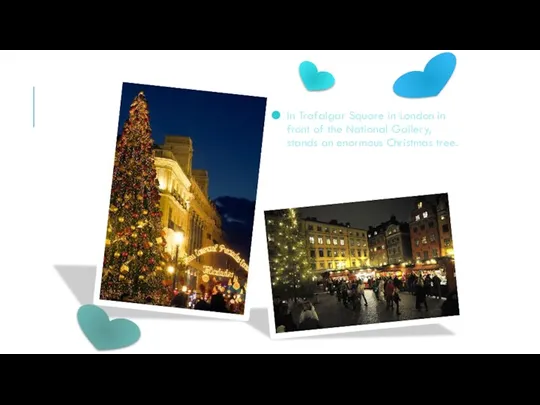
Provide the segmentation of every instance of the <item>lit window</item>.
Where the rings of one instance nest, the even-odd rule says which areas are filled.
[[[315,243],[315,238],[312,236],[310,236],[309,239],[310,243],[313,244]]]
[[[382,245],[381,249],[385,249],[385,245]]]
[[[417,220],[415,221],[420,221],[421,218],[420,215],[417,215],[415,219]]]
[[[428,212],[427,211],[423,213],[423,218],[427,218],[428,216]]]
[[[445,216],[441,216],[441,220],[445,220]]]
[[[418,205],[418,209],[421,209],[423,207],[423,203],[421,202],[419,202]]]
[[[379,233],[375,232],[374,231],[374,235],[377,235]]]
[[[331,239],[329,238],[326,239],[326,244],[329,245],[331,245]]]
[[[340,245],[343,246],[345,245],[345,240],[343,239],[340,240]]]
[[[335,237],[333,240],[333,244],[336,245],[338,245],[338,241]]]
[[[323,238],[322,237],[318,237],[318,244],[323,244],[324,242]]]

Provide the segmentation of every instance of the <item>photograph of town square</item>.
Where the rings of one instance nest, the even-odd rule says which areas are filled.
[[[100,300],[243,315],[248,287],[249,262],[266,103],[266,98],[124,83],[122,92],[119,129],[117,138],[102,272]]]
[[[274,304],[273,309],[276,333],[283,333],[441,317],[458,316],[459,310],[451,220],[448,193],[425,196],[271,211],[265,212],[267,238]]]

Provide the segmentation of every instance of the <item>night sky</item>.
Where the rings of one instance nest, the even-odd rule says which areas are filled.
[[[266,98],[237,95],[124,83],[123,87],[119,123],[119,135],[128,116],[130,104],[139,92],[143,91],[148,101],[153,140],[159,145],[163,144],[165,135],[178,135],[191,137],[193,141],[193,169],[203,169],[209,172],[209,196],[212,200],[218,197],[225,196],[244,198],[255,201],[256,196],[266,104]]]
[[[352,227],[366,230],[371,226],[376,226],[388,220],[393,214],[401,222],[409,222],[411,214],[415,207],[416,196],[412,197],[382,200],[312,207],[298,209],[302,217],[316,217],[318,221],[328,222],[334,219],[343,224],[349,222]],[[426,200],[435,204],[437,195],[424,196]]]

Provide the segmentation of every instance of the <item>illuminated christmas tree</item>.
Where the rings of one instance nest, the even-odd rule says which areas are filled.
[[[266,220],[269,256],[274,297],[279,296],[283,298],[295,298],[306,297],[312,294],[314,290],[312,263],[307,254],[305,236],[300,228],[296,210],[290,209],[266,213]]]
[[[122,134],[117,145],[114,166],[108,225],[103,267],[103,273],[101,289],[101,300],[124,300],[141,303],[167,304],[167,290],[164,285],[165,251],[164,231],[161,223],[160,196],[152,148],[153,143],[149,121],[148,105],[144,95],[141,91],[132,103],[129,112],[129,116],[124,125]]]

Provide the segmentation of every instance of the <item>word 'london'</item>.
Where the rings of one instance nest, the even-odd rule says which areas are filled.
[[[199,257],[205,254],[210,253],[222,253],[227,255],[232,258],[246,271],[248,271],[248,265],[245,261],[239,254],[228,248],[224,245],[215,244],[215,245],[202,248],[197,250],[191,255],[185,258],[184,263],[188,264]]]
[[[211,266],[203,266],[203,274],[210,276],[221,277],[228,278],[232,278],[235,276],[234,273],[228,270],[216,269]]]

